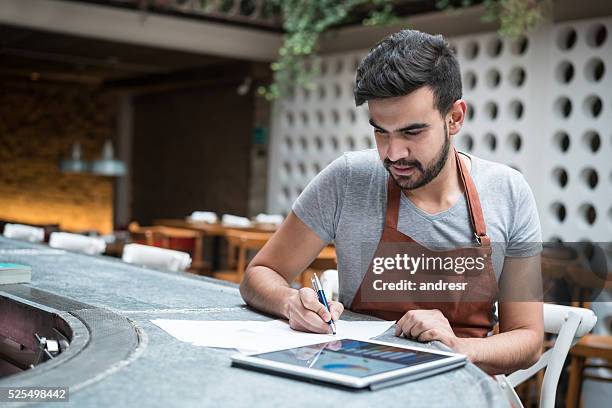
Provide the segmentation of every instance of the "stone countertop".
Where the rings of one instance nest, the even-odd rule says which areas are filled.
[[[0,237],[0,261],[26,264],[32,266],[32,287],[116,313],[129,319],[141,332],[141,342],[137,352],[122,368],[101,373],[93,382],[70,393],[69,406],[145,406],[149,407],[186,406],[321,406],[331,404],[350,404],[351,408],[380,406],[441,407],[460,406],[479,407],[508,406],[503,394],[493,379],[472,364],[440,375],[377,391],[350,391],[232,367],[230,361],[233,350],[198,347],[178,341],[151,323],[150,319],[229,320],[267,320],[271,318],[247,307],[241,298],[236,285],[190,274],[155,270],[127,264],[113,258],[87,255],[55,250],[46,246],[19,242]],[[394,337],[392,328],[377,339],[403,344],[415,344],[410,340]],[[366,319],[370,317],[346,312],[342,319]],[[56,402],[46,404],[57,408]],[[61,386],[61,372],[57,378]]]

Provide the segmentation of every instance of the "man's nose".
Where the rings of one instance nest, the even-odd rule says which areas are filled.
[[[409,157],[409,149],[402,137],[394,136],[396,135],[391,135],[389,138],[387,153],[388,160],[395,161]]]

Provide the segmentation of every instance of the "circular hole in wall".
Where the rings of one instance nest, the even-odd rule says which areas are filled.
[[[593,118],[598,118],[601,113],[603,108],[603,104],[601,98],[596,95],[589,95],[584,102],[583,109],[586,116]]]
[[[286,136],[284,139],[286,151],[291,152],[293,149],[293,141],[290,136]]]
[[[526,52],[528,48],[529,43],[528,38],[524,36],[520,36],[520,37],[512,41],[511,47],[510,48],[513,55],[518,55],[516,56],[524,55]]]
[[[306,137],[302,136],[299,140],[300,144],[300,148],[304,151],[308,150],[308,141]]]
[[[524,106],[522,102],[518,100],[514,100],[510,102],[509,107],[509,113],[512,118],[518,120],[522,118],[524,113]]]
[[[496,136],[492,133],[486,133],[484,137],[484,142],[488,149],[492,152],[496,150],[497,145],[497,141]]]
[[[568,180],[568,174],[566,170],[561,167],[557,167],[553,170],[552,174],[553,180],[560,188],[564,188],[567,186]]]
[[[557,201],[557,202],[552,203],[550,208],[551,212],[554,217],[558,222],[563,223],[567,215],[565,205],[562,203]]]
[[[593,189],[597,186],[599,179],[598,173],[595,169],[591,167],[587,167],[580,172],[580,177],[583,182],[588,189]]]
[[[336,83],[334,85],[334,95],[336,99],[340,99],[342,95],[342,90],[340,84]]]
[[[498,70],[494,68],[493,68],[488,71],[486,75],[486,79],[487,85],[491,88],[495,88],[499,86],[501,80],[501,76]]]
[[[466,110],[466,117],[468,121],[472,121],[473,120],[475,115],[475,111],[474,107],[471,103],[467,103]]]
[[[599,133],[593,130],[586,132],[583,136],[582,141],[585,148],[592,153],[598,152],[601,146],[601,139]]]
[[[593,225],[595,222],[597,217],[597,213],[595,208],[592,204],[588,203],[584,203],[586,204],[582,204],[579,208],[579,213],[582,220],[588,225]]]
[[[525,82],[526,78],[526,74],[525,70],[521,67],[514,67],[510,72],[509,76],[509,80],[512,85],[516,87],[521,87]]]
[[[354,138],[351,136],[347,136],[346,140],[346,144],[348,148],[348,150],[354,150],[356,146],[356,144]]]
[[[568,84],[573,79],[575,70],[573,64],[569,61],[566,60],[561,62],[557,67],[556,72],[556,77],[557,81],[561,84]]]
[[[572,104],[569,98],[564,96],[557,98],[554,105],[554,109],[556,114],[559,118],[567,119],[571,115],[572,109]]]
[[[314,140],[315,144],[317,150],[320,151],[323,149],[323,141],[321,137],[322,136],[315,136]]]
[[[464,54],[466,59],[471,60],[475,59],[478,55],[479,51],[479,46],[477,42],[475,41],[469,41],[465,46],[465,54]]]
[[[590,59],[587,63],[585,67],[585,76],[588,81],[595,83],[600,81],[603,77],[605,73],[605,66],[603,61],[599,58],[595,57],[595,58]]]
[[[560,152],[565,153],[569,150],[570,144],[570,138],[568,134],[564,131],[557,131],[553,137],[554,143],[554,145],[558,148]]]
[[[491,101],[492,102],[487,102],[484,108],[486,115],[490,120],[494,120],[497,118],[498,112],[498,108],[496,103]]]
[[[331,111],[332,120],[335,125],[336,125],[339,123],[340,119],[340,115],[338,111],[334,109],[334,110]]]
[[[571,27],[567,27],[559,31],[557,39],[557,44],[560,50],[566,51],[572,49],[576,43],[577,37],[576,30]]]
[[[517,133],[513,132],[508,135],[507,140],[508,145],[512,151],[517,152],[519,152],[522,146],[522,140],[521,136]]]
[[[339,142],[337,137],[335,136],[331,136],[330,139],[331,146],[334,151],[337,151],[339,148]]]
[[[463,150],[467,152],[471,152],[473,150],[474,146],[474,142],[473,138],[470,134],[466,134],[461,137],[460,142],[460,150]]]
[[[502,40],[498,37],[495,37],[490,40],[487,45],[487,53],[489,56],[494,58],[499,56],[501,53],[503,48],[503,44]]]
[[[587,34],[586,41],[588,45],[595,48],[602,46],[606,42],[607,36],[607,28],[602,24],[595,24],[589,28]]]
[[[475,89],[475,88],[477,84],[477,79],[476,74],[472,71],[468,71],[464,74],[464,78],[463,81],[466,88],[466,89],[471,90]]]
[[[324,85],[319,85],[318,88],[318,96],[321,100],[325,99],[327,93],[325,88]]]

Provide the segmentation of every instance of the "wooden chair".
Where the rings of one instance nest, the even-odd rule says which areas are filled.
[[[314,273],[318,273],[319,274],[328,269],[337,269],[336,253],[334,245],[329,245],[324,248],[307,269],[296,279],[302,287],[311,287],[311,279]]]
[[[213,275],[216,278],[236,283],[240,283],[244,277],[244,273],[248,264],[248,252],[261,249],[273,234],[264,232],[256,232],[228,229],[225,233],[225,237],[228,243],[228,266],[229,270],[214,272]]]
[[[132,222],[127,226],[134,242],[157,247],[182,251],[190,253],[193,260],[189,271],[198,274],[203,274],[210,269],[208,265],[203,259],[203,234],[197,231],[181,228],[161,226],[141,226],[136,222]]]
[[[583,253],[585,248],[573,246],[561,247],[553,249],[549,248],[544,251],[542,259],[542,271],[544,276],[549,282],[553,279],[564,280],[569,283],[567,290],[573,307],[589,309],[594,294],[602,290],[610,290],[611,281],[603,279],[591,270],[593,266],[588,259],[587,254]],[[612,369],[612,335],[603,335],[587,334],[576,343],[569,351],[570,364],[569,369],[569,380],[566,398],[566,407],[579,407],[581,403],[581,391],[584,378],[598,381],[612,381],[610,378],[604,377],[589,373],[585,375],[585,370],[603,368]],[[593,359],[599,359],[606,360],[604,364],[593,363]],[[606,317],[599,316],[604,322]]]
[[[612,336],[608,335],[587,335],[578,342],[570,351],[569,385],[566,400],[566,407],[577,407],[581,406],[581,396],[582,384],[585,379],[600,381],[612,382],[612,378],[601,376],[594,374],[585,374],[585,369],[594,369],[601,368],[612,369]],[[591,359],[599,359],[606,361],[602,364],[594,363]]]

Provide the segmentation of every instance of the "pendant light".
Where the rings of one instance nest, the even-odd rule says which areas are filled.
[[[101,159],[94,161],[91,168],[93,174],[108,176],[124,176],[127,172],[126,166],[123,161],[115,159],[113,146],[111,140],[107,139],[104,144]]]
[[[74,142],[71,148],[71,154],[69,159],[62,160],[60,163],[60,170],[65,173],[83,173],[88,171],[88,163],[81,158],[82,154],[80,143]]]

